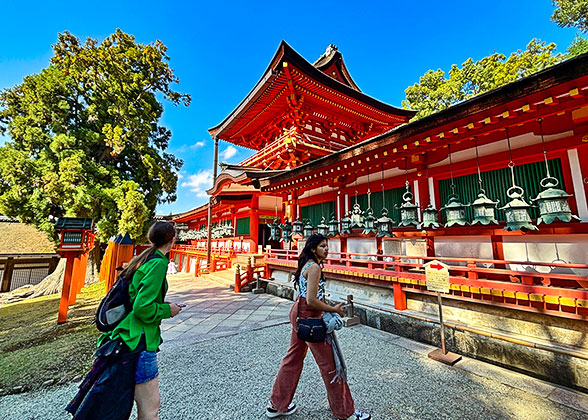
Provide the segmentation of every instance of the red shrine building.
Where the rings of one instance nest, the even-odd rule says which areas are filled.
[[[436,294],[426,289],[424,264],[437,259],[450,267],[450,290],[444,294],[455,350],[550,378],[561,368],[554,354],[570,357],[562,383],[588,390],[588,329],[585,321],[588,314],[588,165],[588,55],[580,56],[413,122],[414,111],[393,107],[364,94],[349,74],[340,52],[332,45],[314,64],[307,61],[283,41],[261,78],[240,104],[219,124],[209,130],[213,138],[249,148],[255,152],[238,165],[221,164],[222,169],[208,193],[212,198],[212,246],[214,255],[225,255],[229,267],[231,254],[264,252],[265,275],[285,284],[296,267],[297,253],[309,233],[317,230],[329,237],[329,254],[324,270],[334,296],[352,292],[365,306],[390,307],[390,331],[431,342],[420,334],[436,317]],[[190,246],[178,246],[176,255],[206,249],[207,205],[174,217],[176,222],[187,224]],[[495,342],[536,359],[541,366],[494,354],[484,346]],[[367,323],[384,324],[365,314]]]

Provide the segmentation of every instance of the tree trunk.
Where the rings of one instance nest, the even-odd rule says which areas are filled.
[[[66,258],[61,258],[54,272],[49,275],[34,287],[35,291],[29,298],[48,295],[57,293],[61,293],[62,289],[66,263]],[[91,252],[88,261],[85,279],[85,286],[96,283],[99,280],[97,267]]]

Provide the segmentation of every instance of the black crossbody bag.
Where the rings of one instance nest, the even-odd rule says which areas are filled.
[[[297,326],[297,337],[301,340],[307,342],[315,343],[322,342],[326,339],[326,334],[327,328],[322,318],[300,318],[300,300],[298,301]],[[322,278],[322,272],[321,275]]]

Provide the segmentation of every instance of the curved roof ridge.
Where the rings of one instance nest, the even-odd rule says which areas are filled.
[[[330,44],[325,51],[313,64],[314,67],[336,80],[341,82],[341,80],[337,79],[335,74],[329,74],[328,70],[334,66],[337,70],[343,80],[343,83],[359,92],[362,92],[351,76],[347,68],[344,60],[342,54],[338,51],[338,47],[333,44]]]

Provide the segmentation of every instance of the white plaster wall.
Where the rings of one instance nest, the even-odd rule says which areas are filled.
[[[588,263],[588,235],[533,235],[531,236],[503,236],[503,243],[504,256],[506,260],[519,261],[546,262],[553,262],[558,259],[562,262],[584,264]],[[561,269],[553,269],[550,267],[535,267],[523,264],[520,265],[512,264],[511,268],[515,270],[528,271],[549,272],[559,270],[560,273],[565,273],[583,275],[587,275],[586,270],[576,269],[564,271]]]
[[[474,236],[462,237],[457,236],[453,237],[435,237],[435,255],[442,257],[475,258],[492,259],[493,257],[491,240],[490,237],[484,236]],[[450,265],[466,265],[466,263],[451,262]]]
[[[347,253],[360,253],[377,254],[377,244],[375,238],[349,238],[347,241]],[[364,259],[364,257],[356,256],[352,256],[352,258],[359,258]]]
[[[259,199],[258,205],[259,209],[266,210],[275,210],[277,204],[277,206],[278,211],[282,211],[282,199],[281,197],[269,196],[260,196]]]
[[[341,250],[341,243],[340,239],[336,238],[334,238],[328,240],[328,244],[329,252],[330,255],[336,258],[340,257],[340,255],[338,254],[332,254],[335,253],[339,253]]]

